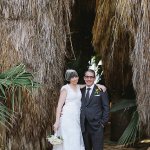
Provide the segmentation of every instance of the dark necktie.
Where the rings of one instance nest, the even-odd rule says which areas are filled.
[[[92,88],[87,88],[86,97],[85,95],[86,103],[90,102],[89,101],[90,97],[90,89]]]

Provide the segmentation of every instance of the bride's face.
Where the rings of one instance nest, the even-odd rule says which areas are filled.
[[[78,83],[79,77],[73,77],[70,79],[70,83],[76,85]]]

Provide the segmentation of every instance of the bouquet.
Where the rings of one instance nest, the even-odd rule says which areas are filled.
[[[47,137],[48,142],[49,142],[53,145],[58,145],[63,143],[63,140],[61,136],[57,136],[56,134],[48,136]]]

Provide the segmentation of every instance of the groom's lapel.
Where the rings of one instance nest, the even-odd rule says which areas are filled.
[[[85,101],[85,97],[86,87],[84,87],[82,91],[82,103],[86,104],[84,103],[87,103]]]
[[[95,91],[96,87],[96,85],[94,85],[94,87],[89,100],[86,105],[89,105],[91,102],[94,96]]]

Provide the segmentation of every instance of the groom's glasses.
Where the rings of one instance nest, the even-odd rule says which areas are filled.
[[[84,76],[87,80],[88,78],[91,79],[96,78],[93,76]]]

